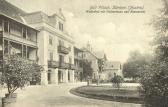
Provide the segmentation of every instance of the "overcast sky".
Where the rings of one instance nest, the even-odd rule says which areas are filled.
[[[107,55],[108,59],[114,61],[118,61],[125,62],[128,57],[130,51],[135,50],[139,50],[142,52],[146,52],[150,50],[149,44],[153,35],[153,31],[151,26],[147,23],[150,23],[152,16],[158,14],[158,10],[161,6],[161,0],[6,0],[28,12],[38,11],[42,11],[50,15],[56,12],[61,7],[63,12],[66,18],[67,24],[66,28],[69,33],[73,35],[77,46],[81,47],[85,45],[89,41],[92,45],[93,49],[96,51],[104,51]],[[112,5],[121,6],[144,6],[145,13],[125,14],[106,14],[108,13],[96,14],[86,13],[90,6],[96,6],[94,5],[101,6],[99,5],[108,6],[114,6]]]

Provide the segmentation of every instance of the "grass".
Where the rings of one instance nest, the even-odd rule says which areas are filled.
[[[108,86],[81,86],[83,87],[79,87],[71,90],[71,91],[73,94],[81,96],[90,98],[94,98],[104,100],[117,101],[121,102],[136,103],[143,103],[142,97],[140,97],[140,92],[139,94],[138,88],[122,88],[118,90],[117,88],[114,88],[111,86],[112,87]]]

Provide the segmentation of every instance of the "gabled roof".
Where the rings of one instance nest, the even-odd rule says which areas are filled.
[[[109,61],[111,62],[108,61],[104,63],[104,68],[105,70],[109,69],[113,70],[117,70],[121,69],[121,63],[118,61]]]
[[[58,17],[65,21],[65,19],[63,15],[61,12],[62,15],[54,14],[50,16],[45,13],[41,11],[37,11],[35,12],[34,12],[26,14],[23,16],[27,23],[31,24],[34,23],[44,22],[48,24],[53,27],[55,27],[55,23],[57,23],[53,21],[55,20],[56,22],[56,19],[54,18]]]
[[[18,21],[23,22],[22,18],[20,16],[24,15],[25,13],[26,15],[26,12],[15,6],[8,2],[4,0],[0,0],[0,13],[2,13],[9,16],[10,17],[11,17],[17,20]]]
[[[106,58],[106,56],[104,52],[102,51],[98,51],[93,53],[100,59],[102,59]]]
[[[84,52],[88,52],[89,53],[97,59],[99,59],[94,53],[90,51],[86,48],[82,48],[83,53]]]

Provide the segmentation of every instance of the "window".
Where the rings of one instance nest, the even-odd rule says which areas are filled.
[[[50,61],[53,61],[53,54],[54,53],[50,52]]]
[[[0,20],[0,31],[2,31],[2,20]]]
[[[9,49],[8,48],[8,41],[6,40],[4,40],[4,54],[8,54]]]
[[[23,45],[23,58],[26,58],[26,47],[27,46]]]
[[[51,35],[50,37],[49,35],[49,44],[52,45],[53,44],[52,39]]]
[[[60,21],[59,24],[59,30],[63,31],[63,25]]]
[[[64,46],[64,41],[60,40],[59,39],[59,44],[60,46]]]
[[[64,56],[60,55],[59,56],[59,62],[62,63],[64,62]]]
[[[73,58],[69,57],[69,64],[72,64],[72,59]]]
[[[26,39],[26,34],[27,36],[26,32],[26,28],[23,28],[23,34],[22,34],[24,39],[25,37]]]
[[[9,23],[10,22],[6,21],[4,23],[4,32],[9,32]]]

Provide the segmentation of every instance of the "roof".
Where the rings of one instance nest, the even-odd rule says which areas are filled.
[[[78,48],[75,46],[74,49],[75,52],[83,52],[83,50]]]
[[[94,52],[95,56],[96,56],[100,59],[103,59],[105,57],[105,53],[101,51],[96,51],[98,52]]]
[[[35,12],[34,12],[26,14],[23,16],[27,23],[30,24],[35,23],[44,22],[48,24],[53,27],[55,27],[56,22],[56,18],[58,17],[65,21],[65,19],[62,13],[58,12],[62,15],[54,14],[50,16],[45,13],[41,11],[37,11]]]
[[[22,18],[19,16],[26,14],[26,12],[15,6],[8,2],[4,0],[0,0],[0,13],[6,14],[7,16],[11,17],[20,22],[23,22]]]
[[[82,50],[84,52],[88,52],[89,53],[97,59],[99,59],[94,53],[90,51],[86,48],[83,47]]]
[[[25,21],[22,16],[23,15],[27,14],[27,13],[19,8],[4,0],[0,0],[0,15],[4,17],[6,17],[21,24],[37,31],[39,31],[37,29],[33,28],[33,27],[26,24]]]
[[[108,69],[116,70],[121,69],[121,63],[118,61],[109,61],[111,62],[108,61],[104,63],[104,68],[105,70]]]
[[[21,24],[30,28],[34,30],[38,31],[40,31],[35,28],[26,24],[15,19],[11,17],[7,16],[7,15],[0,12],[0,16],[2,16],[8,18],[9,18],[9,19]]]

